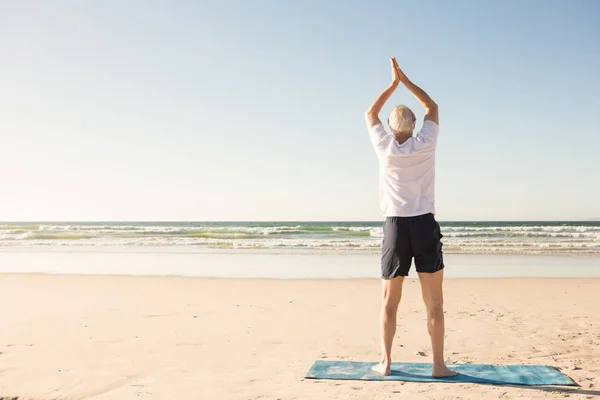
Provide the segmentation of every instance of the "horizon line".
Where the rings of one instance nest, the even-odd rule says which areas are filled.
[[[0,220],[0,224],[19,223],[55,223],[76,222],[99,223],[108,223],[112,222],[117,223],[179,223],[183,222],[196,223],[228,223],[232,222],[247,223],[282,222],[296,222],[300,223],[315,222],[321,223],[332,222],[383,222],[385,219],[379,220],[281,220],[277,219],[275,220],[11,220]],[[542,219],[520,220],[506,219],[496,220],[492,219],[468,220],[438,220],[438,222],[600,222],[600,218],[590,218],[588,219],[560,219],[554,220]]]

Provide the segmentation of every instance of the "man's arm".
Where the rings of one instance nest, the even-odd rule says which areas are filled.
[[[405,86],[419,101],[426,111],[424,119],[425,121],[430,120],[439,125],[438,111],[438,107],[436,103],[430,98],[428,94],[416,85],[410,81],[399,67],[397,63],[394,58],[393,63],[400,80]]]
[[[386,102],[398,86],[400,81],[399,69],[396,68],[397,64],[395,58],[391,58],[392,76],[392,81],[388,87],[378,96],[365,113],[366,121],[369,129],[376,125],[381,123],[381,122],[378,116],[381,110]]]

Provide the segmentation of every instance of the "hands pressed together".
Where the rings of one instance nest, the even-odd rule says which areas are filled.
[[[396,86],[401,82],[406,82],[409,80],[400,68],[395,58],[396,57],[391,57],[390,59],[392,71],[392,84]]]

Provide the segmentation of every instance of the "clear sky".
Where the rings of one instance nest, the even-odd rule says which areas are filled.
[[[600,2],[592,0],[412,1],[130,1],[0,1],[0,220],[379,220],[377,160],[367,136],[363,112],[390,80],[389,57],[395,55],[406,74],[439,104],[441,132],[437,152],[437,207],[439,220],[555,220],[600,217],[600,23]],[[399,88],[380,117],[385,120],[392,105],[405,103],[422,119],[423,111],[406,89]]]

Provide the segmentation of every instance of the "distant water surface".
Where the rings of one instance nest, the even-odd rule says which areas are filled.
[[[137,248],[157,247],[211,249],[216,250],[254,250],[266,252],[301,252],[311,254],[346,253],[376,254],[380,249],[382,238],[382,222],[341,222],[0,222],[0,251],[12,248],[66,247],[75,249],[82,247],[118,247]],[[444,252],[448,254],[546,254],[591,255],[600,254],[600,221],[544,222],[440,222],[443,234]]]

